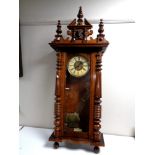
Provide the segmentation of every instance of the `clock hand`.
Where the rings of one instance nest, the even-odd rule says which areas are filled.
[[[75,68],[75,69],[79,68],[80,65],[76,65]]]

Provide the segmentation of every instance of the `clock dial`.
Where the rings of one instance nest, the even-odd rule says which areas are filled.
[[[72,58],[69,60],[68,66],[68,70],[71,75],[75,77],[81,77],[85,75],[89,70],[89,64],[88,62],[84,57],[80,56],[76,56]]]

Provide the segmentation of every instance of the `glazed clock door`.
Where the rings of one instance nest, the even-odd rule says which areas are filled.
[[[89,116],[90,96],[90,58],[89,54],[79,53],[75,54],[67,54],[66,76],[65,94],[64,111],[64,136],[69,137],[71,136],[74,137],[88,138],[89,132]]]

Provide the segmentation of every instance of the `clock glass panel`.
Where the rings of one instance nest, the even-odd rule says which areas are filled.
[[[68,54],[68,62],[66,68],[66,79],[65,94],[64,113],[64,135],[67,136],[71,135],[76,137],[81,136],[79,137],[87,138],[89,129],[89,112],[90,92],[90,69],[89,65],[90,63],[90,59],[88,54],[84,54],[78,55]]]

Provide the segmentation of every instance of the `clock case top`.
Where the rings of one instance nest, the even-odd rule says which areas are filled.
[[[49,43],[52,48],[57,52],[57,63],[56,82],[56,86],[55,93],[56,97],[55,106],[55,127],[54,131],[50,137],[48,141],[62,142],[60,141],[66,140],[70,141],[77,143],[89,143],[96,146],[104,146],[103,134],[99,131],[101,127],[100,123],[101,115],[101,102],[100,98],[102,97],[101,92],[101,62],[102,56],[107,47],[109,43],[104,37],[103,20],[101,19],[99,24],[98,35],[94,40],[91,36],[94,32],[91,30],[92,26],[87,20],[83,18],[82,8],[80,7],[77,17],[79,19],[74,19],[67,27],[68,29],[67,34],[71,37],[64,38],[62,35],[61,25],[60,21],[58,21],[56,33],[55,38],[51,43]],[[64,134],[64,118],[63,110],[65,99],[65,82],[66,68],[68,57],[71,57],[75,55],[79,55],[84,56],[88,58],[90,62],[90,88],[91,96],[90,94],[89,117],[89,130],[88,137],[83,136],[80,134],[75,135],[71,135],[67,137]]]
[[[81,50],[85,52],[94,52],[92,51],[100,52],[104,52],[109,43],[104,37],[103,31],[104,32],[103,26],[104,26],[102,18],[100,21],[99,26],[98,32],[100,33],[96,36],[98,37],[94,39],[90,36],[93,34],[93,31],[91,30],[92,26],[87,20],[87,19],[83,18],[82,8],[80,6],[80,9],[77,16],[78,18],[79,19],[74,19],[67,27],[68,29],[67,34],[71,37],[64,38],[62,35],[61,25],[60,21],[58,21],[57,28],[55,38],[51,43],[49,43],[52,48],[56,51],[60,51],[72,52]]]

